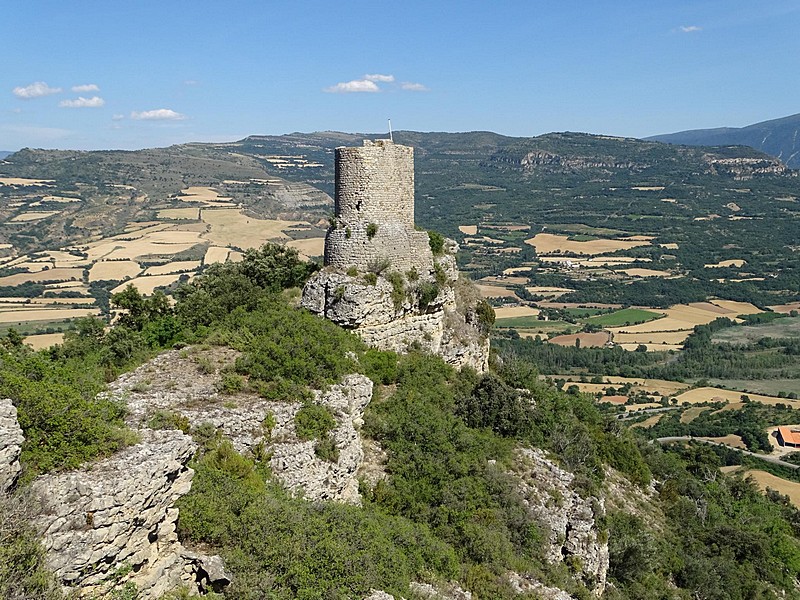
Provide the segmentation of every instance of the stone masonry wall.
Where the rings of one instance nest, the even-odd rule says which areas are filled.
[[[365,141],[363,147],[341,147],[336,149],[336,187],[335,208],[337,219],[347,224],[364,221],[382,224],[397,222],[414,229],[414,177],[413,148],[395,144],[389,140]]]
[[[0,399],[0,493],[5,493],[12,488],[21,470],[19,459],[21,451],[21,445],[24,440],[21,429],[17,420],[17,412],[10,399]]]

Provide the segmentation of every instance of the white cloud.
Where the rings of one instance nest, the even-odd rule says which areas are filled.
[[[71,90],[77,93],[96,92],[100,91],[99,87],[95,84],[84,84],[82,85],[77,85],[72,87]]]
[[[182,120],[186,119],[186,116],[170,109],[163,109],[156,109],[147,111],[137,112],[135,111],[131,113],[131,118],[135,120]]]
[[[24,87],[15,87],[13,90],[13,94],[18,97],[24,99],[30,99],[59,93],[63,90],[60,88],[53,88],[44,82],[36,82]]]
[[[355,80],[347,82],[341,82],[322,90],[329,93],[371,93],[380,92],[380,88],[374,82],[367,79]]]
[[[689,25],[691,26],[680,26],[680,31],[684,33],[690,33],[702,31],[702,28],[698,26],[694,25]]]
[[[183,82],[185,86],[194,86],[199,85],[199,81],[191,79],[188,79]]]
[[[396,81],[393,75],[373,74],[366,74],[363,79],[374,82],[385,82],[387,83]]]
[[[119,113],[112,115],[112,120],[115,121],[119,121],[124,119],[125,118],[124,114],[117,114]]]
[[[412,82],[403,82],[401,85],[401,89],[408,91],[422,92],[429,91],[429,90],[424,84]]]
[[[105,103],[104,99],[94,95],[92,98],[88,98],[80,97],[76,99],[68,100],[64,100],[59,103],[59,107],[72,108],[97,108],[102,107]]]

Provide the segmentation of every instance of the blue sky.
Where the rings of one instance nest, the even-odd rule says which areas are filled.
[[[0,150],[30,147],[91,149],[152,147],[191,141],[229,141],[249,135],[325,130],[380,132],[390,117],[394,128],[424,131],[490,130],[519,137],[566,130],[638,137],[700,127],[739,126],[800,112],[800,1],[672,0],[539,1],[535,0],[448,1],[214,0],[3,0],[0,34],[3,59],[0,71]]]

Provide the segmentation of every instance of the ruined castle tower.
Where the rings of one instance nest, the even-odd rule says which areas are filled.
[[[325,265],[345,269],[354,267],[361,271],[367,270],[377,262],[388,261],[393,269],[404,272],[414,268],[421,272],[430,271],[434,265],[426,232],[414,230],[414,175],[413,148],[382,139],[373,141],[365,140],[362,147],[341,147],[336,149],[335,160],[336,171],[335,190],[335,221],[327,233],[325,247]]]

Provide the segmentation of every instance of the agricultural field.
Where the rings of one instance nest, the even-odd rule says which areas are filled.
[[[649,239],[605,239],[599,238],[589,239],[584,241],[566,236],[545,233],[541,233],[524,241],[534,247],[538,255],[551,255],[557,253],[566,253],[591,256],[624,250],[628,250],[640,246],[646,246],[650,244]]]
[[[747,396],[751,402],[756,402],[768,405],[784,404],[800,409],[800,401],[773,396],[745,393],[738,391],[709,387],[699,387],[684,392],[676,396],[678,405],[722,402],[731,405],[741,403],[743,396]]]
[[[642,309],[628,308],[606,314],[589,317],[586,322],[593,325],[605,327],[614,327],[626,324],[630,324],[647,323],[660,318],[664,314]]]

